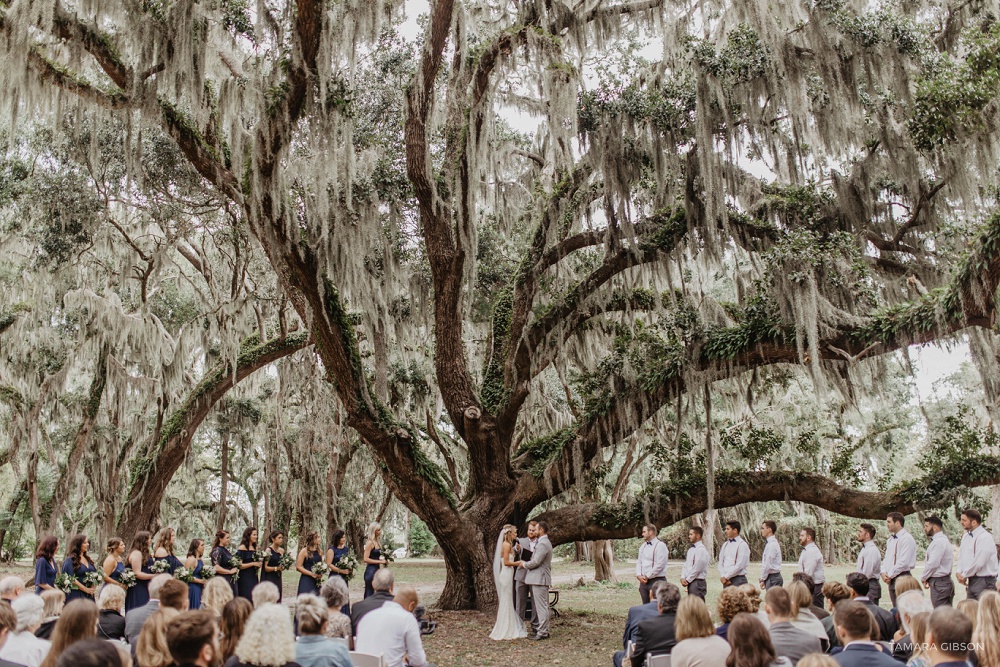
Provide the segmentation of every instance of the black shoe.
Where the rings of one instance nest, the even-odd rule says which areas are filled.
[[[530,637],[530,638],[535,641],[547,640],[551,637],[548,635],[539,635],[537,634]]]

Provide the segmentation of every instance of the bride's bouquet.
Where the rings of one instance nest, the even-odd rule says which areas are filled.
[[[174,578],[189,584],[193,582],[194,578],[193,572],[185,567],[181,567],[174,571]]]
[[[295,565],[295,557],[288,553],[283,554],[278,562],[278,568],[283,571],[287,570],[291,568]]]
[[[135,572],[131,569],[125,569],[120,576],[119,581],[126,589],[128,589],[136,585],[137,579]]]
[[[330,573],[330,569],[325,561],[318,562],[311,568],[311,572],[316,575],[320,579]]]
[[[170,568],[170,563],[166,560],[156,560],[150,568],[151,572],[155,574],[160,574],[169,572]]]
[[[80,582],[87,588],[95,588],[103,582],[104,578],[103,572],[91,571],[86,573],[81,577]]]
[[[200,578],[207,581],[216,575],[215,567],[210,564],[203,564],[203,566],[200,574]]]
[[[349,582],[354,575],[354,571],[357,567],[357,561],[355,557],[350,554],[346,554],[334,563],[336,567],[342,570],[347,570],[347,573],[343,575]]]
[[[56,577],[54,583],[55,588],[61,590],[65,593],[68,594],[75,590],[75,577],[65,572],[61,572]]]

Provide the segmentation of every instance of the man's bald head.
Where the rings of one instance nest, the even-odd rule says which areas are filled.
[[[408,611],[413,612],[418,603],[418,595],[415,587],[408,586],[400,586],[396,591],[394,597],[394,601]]]

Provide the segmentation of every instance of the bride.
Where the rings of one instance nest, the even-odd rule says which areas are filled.
[[[489,638],[495,640],[503,640],[523,638],[527,636],[523,621],[517,617],[513,601],[514,573],[517,563],[511,560],[513,544],[517,536],[516,528],[509,524],[504,526],[498,538],[494,559],[494,574],[499,603],[497,613],[497,619]]]

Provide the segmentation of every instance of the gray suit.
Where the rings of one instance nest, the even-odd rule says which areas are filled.
[[[518,618],[523,624],[527,608],[527,601],[530,588],[525,582],[525,578],[527,574],[527,570],[522,567],[516,568],[514,577],[515,583],[516,609]],[[518,556],[518,560],[529,560],[533,553],[531,541],[526,537],[516,540],[522,550]],[[532,628],[537,631],[537,616],[533,607],[532,616]]]
[[[125,635],[128,642],[134,648],[139,635],[145,623],[151,615],[160,609],[159,603],[159,599],[151,599],[146,605],[132,609],[126,613],[125,620]]]
[[[822,652],[821,643],[818,637],[796,627],[791,622],[779,622],[770,626],[769,633],[778,657],[787,657],[795,665],[805,654]]]
[[[553,548],[547,536],[543,535],[538,540],[531,560],[523,564],[526,569],[525,584],[531,587],[531,591],[537,622],[537,636],[546,637],[550,635],[550,618],[548,594],[551,583],[551,564],[553,553]]]

